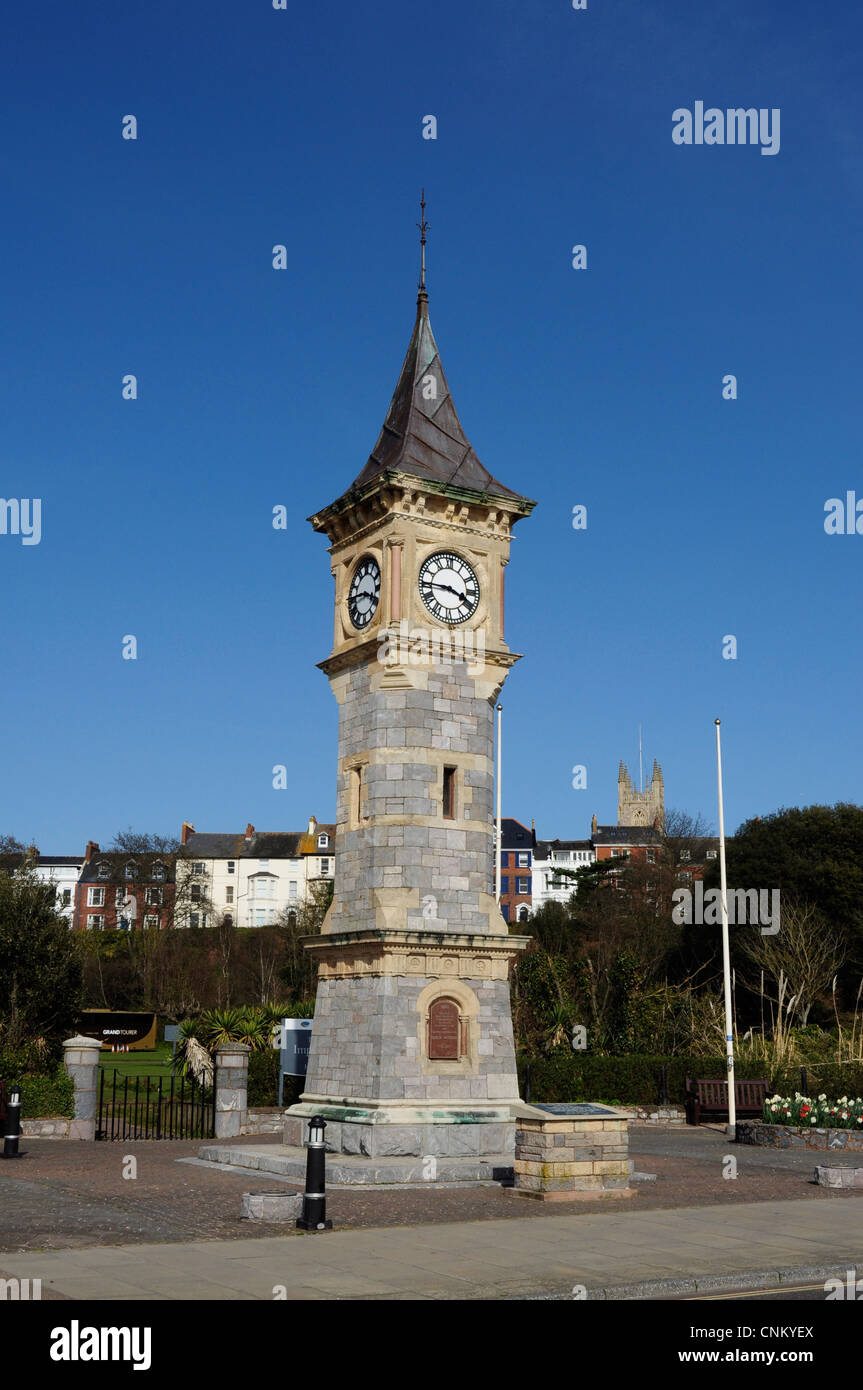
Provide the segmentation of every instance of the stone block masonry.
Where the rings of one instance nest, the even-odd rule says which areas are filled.
[[[609,1110],[601,1116],[581,1115],[552,1115],[535,1109],[532,1116],[524,1112],[516,1123],[516,1137],[513,1193],[543,1201],[569,1201],[607,1196],[631,1197],[628,1156],[628,1133],[626,1117]]]

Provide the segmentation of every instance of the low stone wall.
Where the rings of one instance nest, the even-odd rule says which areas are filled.
[[[281,1133],[284,1127],[284,1110],[280,1107],[249,1109],[246,1113],[247,1119],[240,1133],[250,1135],[272,1133]]]
[[[558,1105],[525,1109],[516,1121],[516,1140],[513,1193],[551,1202],[582,1200],[611,1195],[632,1196],[629,1177],[627,1117],[613,1108],[588,1105]]]
[[[863,1133],[844,1129],[790,1126],[764,1123],[760,1121],[742,1121],[737,1123],[736,1130],[737,1142],[781,1149],[798,1148],[817,1150],[845,1150],[863,1154]]]
[[[664,1125],[684,1125],[686,1121],[684,1106],[640,1106],[616,1106],[615,1109],[626,1116],[630,1123]]]
[[[22,1137],[31,1138],[56,1139],[68,1139],[71,1121],[68,1117],[45,1117],[22,1120]]]

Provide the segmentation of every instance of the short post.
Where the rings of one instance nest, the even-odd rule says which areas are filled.
[[[19,1086],[13,1085],[9,1090],[6,1105],[6,1122],[4,1128],[4,1144],[2,1157],[7,1160],[24,1156],[19,1151],[19,1141],[21,1130],[21,1091]]]
[[[101,1040],[77,1035],[63,1042],[65,1068],[74,1084],[74,1117],[70,1122],[69,1139],[95,1140],[97,1101],[97,1086]]]
[[[296,1223],[297,1228],[309,1231],[332,1230],[332,1222],[326,1219],[325,1168],[325,1137],[326,1121],[320,1116],[313,1116],[309,1122],[309,1137],[307,1147],[307,1161],[305,1191],[303,1197],[303,1211]]]
[[[236,1137],[245,1131],[248,1119],[247,1110],[248,1064],[250,1048],[242,1043],[231,1042],[223,1044],[216,1053],[215,1060],[216,1074],[214,1080],[215,1090],[215,1138],[220,1139]]]
[[[806,1067],[801,1067],[800,1075],[801,1077],[801,1094],[805,1096],[807,1095],[807,1090],[808,1080]]]

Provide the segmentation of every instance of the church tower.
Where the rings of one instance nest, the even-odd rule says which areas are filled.
[[[493,723],[495,702],[516,656],[504,637],[504,580],[514,525],[536,504],[496,480],[479,461],[460,424],[430,324],[424,262],[426,223],[422,221],[423,264],[413,334],[379,439],[363,469],[344,493],[309,519],[328,538],[336,594],[332,653],[321,663],[339,706],[337,822],[334,899],[320,935],[305,942],[318,964],[317,998],[305,1091],[286,1116],[285,1143],[301,1144],[311,1114],[327,1118],[327,1146],[341,1153],[455,1157],[512,1156],[514,1107],[519,1104],[509,994],[510,965],[529,938],[510,935],[495,900],[493,882]]]
[[[654,759],[652,775],[645,790],[641,791],[634,787],[629,773],[622,760],[620,761],[618,780],[618,826],[641,826],[664,830],[665,820],[663,775],[659,763]]]

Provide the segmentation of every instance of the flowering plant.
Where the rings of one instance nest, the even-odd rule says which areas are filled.
[[[803,1127],[810,1126],[821,1128],[844,1128],[863,1132],[863,1099],[844,1096],[832,1101],[823,1093],[814,1099],[795,1092],[794,1097],[771,1096],[764,1101],[763,1122]]]

